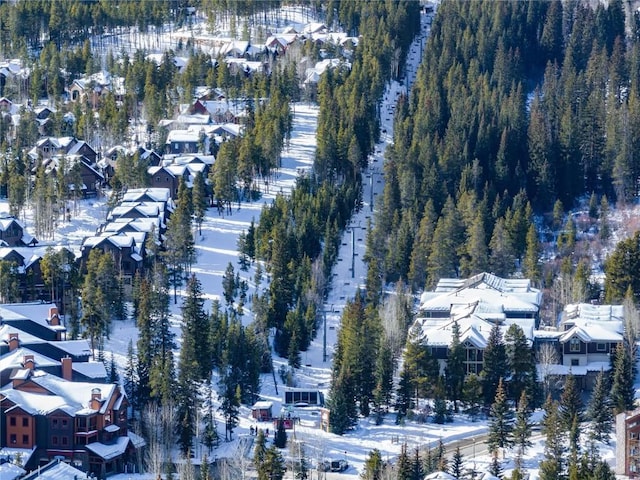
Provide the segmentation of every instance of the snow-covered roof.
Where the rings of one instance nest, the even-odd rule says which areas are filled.
[[[609,328],[593,324],[595,325],[581,326],[575,326],[565,332],[560,338],[560,343],[565,343],[576,337],[585,343],[596,342],[622,342],[623,338],[622,331],[618,332]]]
[[[51,329],[54,328],[49,324],[50,316],[50,309],[57,306],[53,303],[17,303],[13,304],[0,304],[0,316],[4,321],[19,320],[29,320]]]
[[[170,190],[167,188],[140,188],[136,189],[130,189],[123,195],[122,200],[124,202],[136,202],[146,200],[147,198],[157,202],[171,202]]]
[[[183,129],[185,130],[173,130],[169,131],[166,140],[166,145],[174,142],[182,143],[183,142],[194,142],[196,143],[200,141],[200,137],[199,132],[192,132],[194,131]]]
[[[273,402],[269,401],[256,401],[252,407],[252,409],[267,409],[272,408],[273,404]]]
[[[0,478],[4,480],[14,480],[22,477],[26,472],[25,470],[14,463],[7,462],[0,464]]]
[[[108,461],[118,457],[124,454],[128,445],[129,445],[130,440],[128,436],[120,436],[122,437],[117,437],[116,442],[112,444],[106,444],[99,442],[90,443],[86,445],[86,448],[94,453],[103,459]]]
[[[0,371],[5,371],[13,369],[19,369],[23,368],[24,359],[26,355],[32,355],[36,368],[51,367],[58,367],[61,365],[59,361],[54,360],[44,355],[38,353],[30,349],[21,347],[11,351],[0,357]]]
[[[528,280],[517,280],[503,279],[494,275],[484,273],[466,280],[456,279],[442,279],[434,291],[422,293],[420,307],[421,311],[432,311],[450,312],[457,306],[462,306],[483,303],[485,311],[504,312],[526,312],[534,315],[538,312],[542,297],[540,290],[533,288]]]
[[[49,394],[36,393],[16,389],[10,384],[0,390],[0,395],[5,396],[14,403],[33,415],[40,414],[46,414],[59,408],[72,416],[79,414],[96,412],[90,408],[91,392],[100,391],[102,402],[99,411],[104,414],[108,405],[108,401],[116,390],[116,385],[94,382],[71,382],[50,374],[40,371],[35,371],[29,380],[46,390]]]
[[[107,378],[107,372],[104,363],[95,361],[88,362],[72,362],[72,370],[80,374],[86,378],[94,379],[98,380]]]
[[[25,477],[24,480],[33,480],[37,479],[48,480],[57,480],[84,479],[88,478],[86,473],[64,462],[56,460],[50,461],[50,463],[35,470]]]
[[[576,366],[571,366],[559,364],[551,364],[547,365],[536,363],[538,378],[544,378],[545,375],[550,375],[565,376],[571,374],[575,376],[584,376],[591,372],[597,372],[602,371],[606,372],[610,370],[611,366],[610,362],[591,362],[586,365]]]
[[[425,480],[458,480],[454,476],[448,473],[440,471],[438,471],[430,474],[425,477]]]

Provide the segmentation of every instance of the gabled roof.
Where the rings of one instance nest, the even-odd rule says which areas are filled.
[[[22,369],[25,355],[33,355],[34,363],[37,368],[52,367],[59,367],[61,363],[46,356],[27,348],[20,347],[7,353],[0,358],[0,371],[7,371],[13,369]]]
[[[57,460],[52,460],[51,462],[35,470],[23,478],[23,480],[33,480],[37,479],[46,480],[55,480],[86,479],[88,474],[64,462]]]
[[[118,457],[124,454],[130,442],[130,438],[127,436],[119,436],[113,444],[106,444],[98,442],[91,443],[86,445],[86,448],[103,459],[104,460],[108,461]]]
[[[623,336],[621,332],[617,332],[599,325],[589,325],[583,327],[579,326],[575,326],[564,333],[560,338],[560,343],[565,343],[576,337],[585,343],[598,342],[598,341],[605,342],[622,342]]]
[[[494,275],[485,273],[466,279],[441,279],[433,292],[426,292],[421,295],[420,311],[451,311],[458,305],[470,305],[480,302],[484,303],[484,311],[506,312],[526,312],[532,314],[538,313],[542,298],[540,290],[533,288],[528,280],[519,280],[503,279]]]
[[[31,382],[46,390],[49,394],[35,393],[21,390],[19,385],[16,389],[10,384],[0,390],[0,395],[5,396],[16,405],[33,415],[40,414],[44,415],[55,410],[59,409],[72,416],[79,414],[89,414],[97,411],[90,408],[90,402],[93,391],[99,390],[101,395],[101,405],[98,413],[105,413],[110,400],[117,390],[116,384],[108,384],[93,382],[71,382],[50,374],[36,370],[25,384]]]
[[[5,322],[16,320],[28,320],[46,327],[52,330],[58,331],[61,329],[66,329],[62,326],[53,326],[49,324],[51,319],[49,316],[50,308],[57,306],[53,303],[16,303],[12,304],[0,304],[0,318]]]

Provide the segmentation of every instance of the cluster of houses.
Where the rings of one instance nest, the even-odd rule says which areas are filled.
[[[175,207],[169,188],[143,188],[141,189],[131,189],[122,195],[120,201],[109,213],[105,222],[100,226],[95,234],[84,239],[81,248],[81,258],[84,263],[93,249],[99,249],[103,252],[111,254],[120,273],[125,287],[131,286],[136,273],[142,270],[146,254],[145,247],[148,241],[161,245],[166,229],[168,220]]]
[[[139,469],[137,451],[145,445],[139,436],[128,430],[128,401],[120,385],[109,382],[104,363],[91,360],[91,351],[87,340],[67,340],[66,330],[55,304],[41,303],[0,304],[0,479],[11,480],[21,477],[28,471],[44,466],[51,468],[58,463],[63,463],[80,478],[85,478],[84,472],[91,472],[103,479],[107,474]]]
[[[571,373],[583,389],[591,388],[598,372],[611,370],[610,356],[623,341],[624,320],[623,307],[618,305],[595,305],[586,303],[567,305],[560,316],[559,326],[541,328],[540,313],[542,294],[540,290],[533,287],[528,279],[504,279],[489,273],[484,273],[465,279],[441,279],[434,290],[422,294],[418,314],[413,326],[417,339],[426,342],[444,372],[449,347],[453,339],[453,326],[456,321],[459,327],[460,341],[465,351],[465,364],[467,373],[479,374],[482,369],[484,351],[487,346],[492,328],[497,324],[504,335],[512,324],[520,326],[535,353],[545,350],[548,354],[542,363],[538,354],[539,379],[551,375],[561,377]]]

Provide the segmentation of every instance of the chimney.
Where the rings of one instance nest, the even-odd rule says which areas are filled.
[[[90,403],[89,405],[91,409],[95,410],[99,410],[101,406],[101,390],[98,388],[93,388],[91,391],[91,398]]]
[[[9,338],[8,343],[10,352],[11,351],[13,351],[19,347],[19,334],[17,333],[9,333]]]
[[[68,381],[72,381],[72,358],[68,356],[61,359],[62,367],[62,377],[63,379]]]
[[[26,355],[24,355],[23,360],[23,367],[30,370],[34,370],[35,368],[35,364],[34,355],[30,354]]]
[[[49,324],[53,326],[57,326],[60,325],[60,321],[57,307],[54,306],[49,308]]]

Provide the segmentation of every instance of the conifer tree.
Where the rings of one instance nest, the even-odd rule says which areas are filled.
[[[422,480],[425,475],[422,463],[422,460],[420,456],[420,449],[416,446],[414,449],[411,467],[412,473],[411,480]]]
[[[463,454],[461,453],[460,446],[457,446],[453,456],[450,471],[451,475],[458,479],[462,478],[463,474],[464,460]]]
[[[526,450],[532,446],[531,437],[533,425],[530,419],[530,413],[528,403],[528,398],[525,390],[523,390],[519,399],[516,413],[516,417],[513,432],[514,445],[517,447],[517,453],[516,464],[519,469],[523,457],[526,453]]]
[[[494,402],[491,407],[489,422],[489,431],[487,439],[487,444],[490,452],[496,455],[499,448],[509,448],[513,443],[513,431],[514,427],[513,414],[509,406],[506,396],[505,388],[501,377],[500,378]]]
[[[503,470],[502,466],[496,454],[494,454],[492,458],[491,462],[489,466],[489,473],[495,477],[502,478],[502,474]]]
[[[482,404],[482,387],[480,379],[477,375],[472,373],[466,376],[463,387],[463,399],[465,406],[465,413],[469,415],[472,421],[475,421],[480,412]]]
[[[594,440],[603,441],[608,444],[609,442],[609,434],[611,433],[613,425],[613,414],[611,404],[609,397],[609,389],[608,382],[603,370],[598,373],[587,411],[587,416],[591,423],[591,436]]]
[[[265,478],[272,480],[282,480],[286,471],[285,462],[279,449],[274,444],[265,452],[264,465]]]
[[[561,424],[561,420],[558,403],[554,401],[548,396],[544,406],[544,414],[542,422],[542,432],[546,437],[544,455],[544,459],[540,464],[540,480],[557,480],[561,476],[565,464],[564,457],[566,450],[564,444],[565,440],[563,430]]]
[[[204,178],[201,172],[198,172],[195,177],[192,189],[192,197],[191,201],[193,208],[193,214],[195,222],[198,228],[198,234],[202,235],[202,224],[204,220],[207,208],[206,189]]]
[[[509,374],[508,391],[508,397],[512,400],[517,401],[520,397],[521,393],[526,389],[531,400],[537,392],[538,386],[535,360],[534,354],[522,329],[519,325],[512,324],[508,329],[505,335],[505,350]]]
[[[279,448],[282,449],[286,447],[287,439],[287,434],[285,429],[285,425],[284,418],[280,418],[277,422],[277,427],[274,436],[274,445]]]
[[[370,451],[368,456],[364,464],[364,470],[360,476],[361,480],[382,480],[382,476],[384,467],[384,463],[382,459],[382,455],[378,449],[373,449],[375,450]]]
[[[635,378],[633,371],[632,361],[629,354],[629,350],[624,345],[620,344],[615,351],[611,397],[615,414],[633,409],[635,398],[635,393],[633,385]]]
[[[492,328],[489,335],[487,346],[484,351],[483,364],[483,369],[481,373],[483,394],[486,405],[491,405],[495,398],[499,382],[508,375],[507,366],[507,359],[502,334],[499,325],[496,323]]]
[[[458,403],[462,398],[462,393],[465,375],[465,351],[463,346],[460,341],[460,331],[458,322],[455,319],[452,326],[452,342],[449,348],[447,363],[445,371],[445,379],[448,398],[454,402],[454,410],[458,413]]]
[[[267,441],[263,430],[259,428],[256,440],[254,450],[253,463],[258,475],[258,480],[269,480],[268,474],[265,470],[265,460],[267,449],[266,445]]]
[[[181,363],[187,364],[192,366],[196,369],[194,373],[196,379],[204,379],[209,377],[212,367],[207,332],[209,331],[208,324],[208,317],[204,309],[204,300],[200,282],[193,274],[187,285],[186,297],[182,306],[183,328],[181,354]]]
[[[412,476],[412,463],[407,451],[407,444],[403,443],[400,454],[398,457],[396,466],[397,470],[397,480],[411,480]]]
[[[577,452],[578,447],[577,426],[583,421],[584,409],[578,388],[576,384],[575,378],[571,373],[566,377],[563,392],[561,396],[559,408],[559,413],[562,427],[565,432],[570,432],[569,439],[570,447],[572,452]]]

